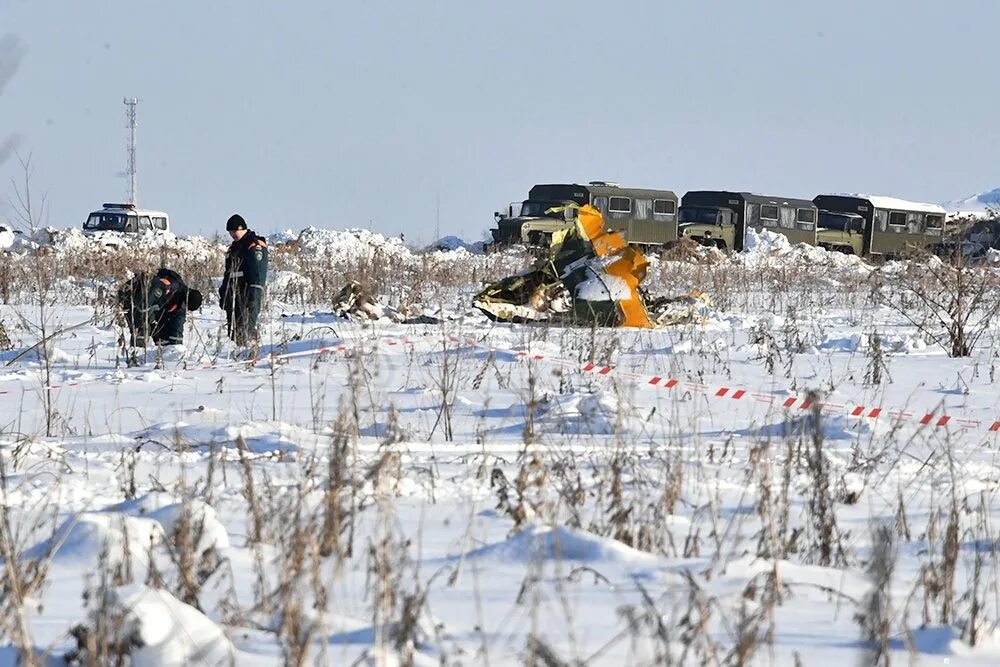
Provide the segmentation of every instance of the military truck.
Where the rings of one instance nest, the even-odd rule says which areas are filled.
[[[817,233],[817,245],[831,251],[838,251],[843,253],[861,256],[863,252],[865,221],[863,217],[857,213],[819,210],[819,219]]]
[[[752,228],[759,232],[765,229],[784,235],[793,243],[816,244],[816,223],[818,211],[812,202],[808,200],[760,195],[746,192],[712,191],[692,191],[685,194],[681,201],[679,233],[682,238],[689,238],[705,245],[713,245],[722,250],[742,251],[747,230]]]
[[[617,184],[604,181],[592,181],[586,185],[572,184],[539,184],[531,188],[527,200],[522,201],[518,215],[495,214],[498,227],[491,232],[496,245],[520,243],[535,245],[547,245],[553,233],[573,225],[577,215],[576,207],[589,204],[601,211],[607,230],[621,232],[629,243],[646,246],[662,245],[677,240],[677,220],[678,198],[672,191],[621,187]],[[514,206],[507,208],[513,214]]]
[[[882,256],[888,258],[897,257],[908,252],[924,249],[943,240],[946,210],[939,205],[908,201],[886,196],[864,195],[819,195],[812,200],[821,213],[821,227],[817,234],[817,244],[826,248],[860,256]]]

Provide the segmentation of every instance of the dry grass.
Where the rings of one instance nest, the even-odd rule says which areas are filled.
[[[589,656],[570,658],[569,639],[529,632],[522,655],[525,663],[551,665],[596,662],[610,650],[630,644],[650,645],[655,664],[748,665],[775,648],[777,610],[795,591],[781,576],[787,562],[866,571],[872,590],[863,600],[839,600],[853,606],[872,664],[889,665],[891,639],[926,624],[952,625],[973,645],[997,626],[998,562],[992,497],[973,504],[957,494],[958,463],[951,443],[933,443],[925,467],[908,482],[915,487],[942,483],[937,471],[950,470],[951,479],[919,516],[909,516],[903,488],[890,494],[892,525],[884,524],[885,512],[871,514],[872,540],[859,540],[842,530],[842,518],[859,500],[841,492],[846,472],[887,473],[912,443],[899,443],[891,433],[857,448],[853,471],[832,464],[820,411],[783,437],[752,437],[747,444],[691,441],[680,424],[675,437],[653,439],[626,429],[628,388],[612,386],[622,411],[605,448],[585,447],[589,434],[545,432],[537,422],[554,392],[580,392],[579,378],[559,377],[558,388],[532,368],[521,390],[525,413],[520,454],[511,462],[490,455],[488,436],[482,437],[483,453],[463,471],[470,479],[484,475],[514,533],[539,525],[578,528],[660,557],[696,559],[699,568],[685,571],[683,591],[653,595],[638,581],[638,600],[618,610],[615,639]],[[450,578],[417,572],[413,535],[404,533],[398,520],[401,480],[419,478],[440,485],[435,466],[408,455],[393,418],[381,433],[377,454],[361,454],[361,434],[382,414],[365,368],[378,365],[373,351],[348,360],[350,381],[331,420],[315,417],[312,428],[329,436],[328,446],[290,462],[280,487],[255,460],[245,441],[236,439],[234,460],[221,460],[217,446],[205,454],[212,462],[207,482],[170,486],[185,510],[163,547],[162,567],[146,579],[195,607],[225,618],[228,624],[274,634],[285,664],[300,665],[324,658],[327,616],[350,564],[363,561],[368,580],[366,605],[376,637],[372,655],[391,655],[411,665],[417,652],[433,647],[442,663],[450,663],[454,647],[437,634],[427,606],[435,591],[464,576],[457,567]],[[761,325],[752,338],[762,352],[757,362],[771,375],[793,376],[794,356],[823,336],[802,321],[833,304],[862,314],[873,294],[907,312],[920,329],[958,350],[950,326],[971,311],[980,314],[962,321],[961,342],[972,350],[989,329],[993,312],[969,298],[993,298],[968,279],[943,281],[937,268],[903,273],[909,293],[883,271],[841,280],[834,295],[803,265],[751,267],[681,255],[664,256],[655,288],[672,294],[686,284],[713,292],[718,308],[762,312],[786,319],[780,329]],[[274,271],[293,270],[308,279],[305,291],[273,297],[317,303],[337,291],[348,274],[396,306],[453,300],[471,285],[503,275],[519,258],[499,255],[454,266],[428,254],[406,263],[395,260],[327,265],[311,263],[294,244],[274,249]],[[221,586],[230,564],[220,553],[199,549],[203,527],[195,506],[224,491],[242,494],[249,522],[245,545],[254,555],[254,599],[247,604],[232,593],[208,609],[208,589]],[[41,520],[20,532],[6,503],[0,518],[2,635],[30,662],[35,650],[23,619],[31,593],[46,585],[46,562],[16,556],[46,531]],[[221,270],[221,249],[208,258],[115,249],[58,262],[60,280],[107,289],[133,271],[169,265],[208,294]],[[80,646],[70,657],[80,664],[125,664],[136,638],[122,635],[122,620],[106,607],[107,591],[128,577],[120,571],[99,570],[90,594],[91,619],[73,632]],[[451,441],[455,436],[452,411],[459,388],[507,382],[494,360],[448,355],[442,328],[443,362],[428,377],[439,399],[438,419],[430,431],[410,437]],[[43,286],[31,267],[55,258],[42,256],[0,263],[0,295],[6,300],[58,292],[60,283]],[[714,577],[743,556],[771,563],[766,572],[751,579],[735,599],[713,588]],[[921,576],[903,600],[892,591],[899,548],[921,546]],[[599,362],[614,357],[621,342],[611,333],[594,331],[564,352]],[[866,384],[888,382],[887,362],[877,328],[870,328]],[[528,578],[514,614],[535,618],[544,581]],[[716,351],[698,347],[700,372],[725,373],[727,361]],[[744,480],[745,492],[734,505],[714,482],[723,479]],[[950,320],[934,319],[940,308],[925,297],[933,290],[945,290]],[[0,448],[0,470],[4,496],[15,471]],[[123,495],[134,496],[151,485],[133,476]],[[177,443],[172,448],[189,454],[207,443]],[[529,335],[555,340],[559,332],[539,329]],[[594,571],[565,576],[600,580],[605,574]],[[963,558],[963,545],[975,544],[973,559]],[[39,516],[62,511],[52,503]]]

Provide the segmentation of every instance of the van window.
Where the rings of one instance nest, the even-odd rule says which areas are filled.
[[[673,215],[676,211],[676,205],[674,201],[670,200],[659,199],[653,201],[653,215]]]
[[[888,223],[890,227],[895,227],[900,228],[893,231],[901,231],[901,228],[905,227],[906,221],[906,213],[895,211],[889,211]]]
[[[608,211],[608,198],[605,196],[592,196],[592,206],[596,208],[602,212],[602,214],[606,214]]]
[[[631,213],[631,199],[627,197],[610,197],[609,206],[609,211],[612,213]]]
[[[126,223],[126,216],[118,213],[111,213],[95,212],[90,215],[84,225],[84,229],[95,230],[124,231]]]
[[[164,217],[153,217],[152,220],[154,229],[163,231],[167,230],[167,219]]]
[[[761,220],[777,221],[779,219],[778,206],[774,205],[762,205],[760,209],[760,216]]]
[[[138,226],[140,232],[152,230],[151,218],[148,216],[141,216],[139,219],[139,228]]]

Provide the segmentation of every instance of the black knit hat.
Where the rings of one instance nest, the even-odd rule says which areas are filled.
[[[198,289],[189,289],[187,293],[186,300],[187,309],[191,311],[195,311],[199,309],[203,302],[203,295]]]
[[[233,214],[228,220],[226,226],[226,231],[231,231],[243,229],[246,229],[247,227],[246,223],[242,216],[238,214]]]

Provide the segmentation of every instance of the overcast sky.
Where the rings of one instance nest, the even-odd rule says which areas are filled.
[[[377,2],[370,0],[266,2],[0,0],[0,180],[6,200],[19,168],[9,149],[33,155],[35,194],[47,194],[51,226],[80,226],[88,211],[127,194],[124,96],[139,96],[139,204],[168,211],[178,233],[212,234],[237,210],[263,234],[280,229],[367,227],[388,234],[406,233],[407,241],[432,241],[440,199],[440,232],[478,240],[492,223],[492,212],[504,202],[523,199],[533,183],[614,180],[626,185],[675,189],[730,189],[809,198],[823,191],[864,191],[937,202],[1000,186],[1000,135],[996,40],[1000,2],[888,0],[732,2],[478,1]]]

